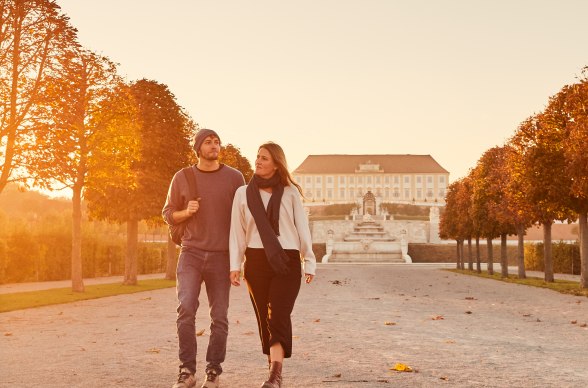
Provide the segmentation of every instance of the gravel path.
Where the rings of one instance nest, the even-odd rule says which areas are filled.
[[[430,266],[356,265],[320,264],[315,282],[303,286],[292,318],[294,323],[294,356],[284,364],[284,387],[583,387],[588,386],[588,298],[564,295],[551,291],[451,273]],[[0,386],[91,387],[112,385],[128,387],[171,387],[177,374],[177,347],[175,331],[175,289],[160,290],[0,314]],[[267,374],[266,358],[261,354],[255,319],[244,285],[232,289],[228,352],[221,381],[223,387],[259,387]],[[203,375],[205,349],[209,336],[206,299],[202,298],[196,329],[207,329],[199,338],[198,381]],[[417,371],[410,373],[389,370],[397,363],[407,364]]]

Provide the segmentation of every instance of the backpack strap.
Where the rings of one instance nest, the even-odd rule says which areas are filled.
[[[193,166],[188,166],[190,167],[185,167],[183,170],[184,175],[185,175],[188,182],[190,198],[187,200],[194,200],[198,198],[198,192],[197,188],[196,177]]]

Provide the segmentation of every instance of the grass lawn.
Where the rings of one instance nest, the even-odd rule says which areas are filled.
[[[156,279],[140,280],[136,286],[122,285],[121,283],[93,285],[85,286],[85,292],[81,293],[74,292],[69,288],[62,288],[25,292],[4,294],[0,294],[0,313],[5,312],[36,307],[80,301],[124,294],[135,293],[173,287],[176,285],[175,280]]]
[[[537,287],[546,288],[562,293],[588,297],[588,289],[582,289],[577,281],[562,280],[556,279],[554,283],[545,282],[543,278],[532,277],[528,277],[525,279],[519,279],[517,275],[509,275],[508,278],[502,278],[500,272],[496,272],[492,275],[489,275],[487,271],[482,271],[480,274],[475,271],[452,269],[445,269],[448,271],[468,275],[492,279],[506,282],[520,284]]]

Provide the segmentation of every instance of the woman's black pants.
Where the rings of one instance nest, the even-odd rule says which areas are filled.
[[[288,265],[290,270],[287,275],[277,275],[269,265],[264,249],[247,248],[245,254],[244,275],[248,288],[251,301],[256,315],[263,353],[269,355],[271,346],[280,342],[284,350],[284,358],[290,358],[292,353],[292,331],[291,316],[301,283],[301,264],[299,250],[284,250],[290,258]]]

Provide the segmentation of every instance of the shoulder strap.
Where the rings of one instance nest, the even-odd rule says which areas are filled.
[[[190,195],[191,200],[198,198],[198,193],[196,179],[196,177],[193,166],[190,166],[183,169],[183,170],[188,182]]]

